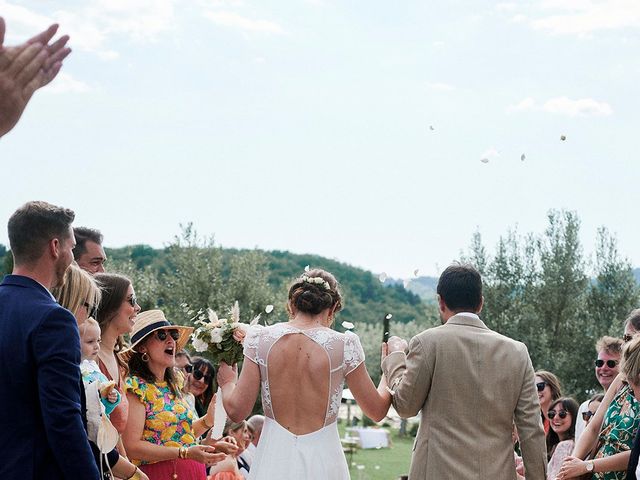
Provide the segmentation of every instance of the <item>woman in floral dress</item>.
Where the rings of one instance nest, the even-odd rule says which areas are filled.
[[[171,325],[160,310],[152,310],[139,314],[131,336],[131,348],[124,352],[131,372],[126,380],[129,403],[129,417],[124,436],[125,447],[131,459],[148,475],[150,480],[206,480],[206,465],[212,465],[224,458],[224,453],[215,453],[216,447],[197,444],[195,439],[212,426],[214,402],[203,417],[194,422],[194,413],[182,396],[182,376],[175,373],[175,353],[183,348],[193,328]]]

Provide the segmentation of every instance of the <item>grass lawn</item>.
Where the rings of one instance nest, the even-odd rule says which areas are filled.
[[[389,429],[391,433],[392,447],[383,449],[368,449],[364,450],[360,449],[353,454],[352,464],[350,470],[352,480],[396,480],[400,475],[409,473],[409,468],[414,437],[402,438],[397,437],[397,431],[393,429]],[[341,422],[339,429],[341,437],[344,437],[344,430],[345,426]],[[359,469],[358,466],[365,467]]]

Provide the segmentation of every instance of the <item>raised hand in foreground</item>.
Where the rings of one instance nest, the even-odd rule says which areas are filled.
[[[4,19],[0,16],[0,137],[10,131],[17,123],[34,92],[52,81],[61,69],[62,61],[72,50],[65,46],[69,39],[67,35],[63,36],[51,44],[48,44],[57,31],[59,25],[53,25],[24,43],[17,46],[4,47],[4,40],[6,28]]]

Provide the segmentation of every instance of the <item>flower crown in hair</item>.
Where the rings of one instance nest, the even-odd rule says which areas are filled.
[[[331,288],[328,282],[322,278],[320,277],[310,277],[306,275],[301,276],[301,281],[304,282],[312,284],[322,285],[326,290],[331,290]]]

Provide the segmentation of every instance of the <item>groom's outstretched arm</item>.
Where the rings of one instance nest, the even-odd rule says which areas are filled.
[[[406,418],[416,416],[423,406],[431,386],[432,373],[427,356],[422,343],[417,336],[410,341],[407,355],[402,351],[397,351],[389,354],[382,362],[382,367],[390,388],[393,392],[392,397],[392,404],[401,417]]]

